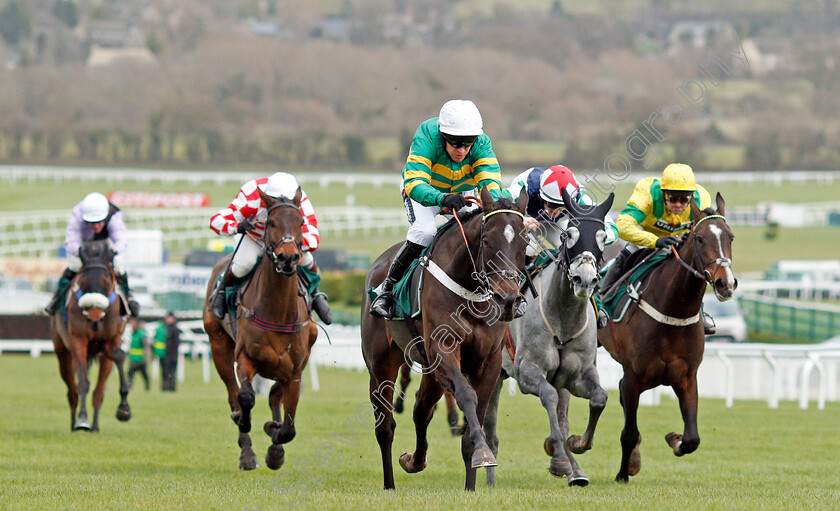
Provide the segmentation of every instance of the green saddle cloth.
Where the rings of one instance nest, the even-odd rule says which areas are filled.
[[[409,317],[412,316],[412,311],[411,296],[412,288],[411,284],[414,273],[418,266],[420,261],[419,257],[425,256],[430,247],[426,247],[418,258],[414,260],[405,272],[403,276],[394,286],[392,292],[392,297],[395,303],[395,318]],[[373,301],[378,295],[375,286],[367,290],[369,296]],[[419,303],[417,303],[415,312],[419,313]]]
[[[613,317],[617,307],[622,298],[626,295],[628,285],[634,284],[640,280],[652,270],[657,265],[670,255],[670,252],[663,251],[650,256],[647,260],[632,271],[631,275],[620,284],[617,289],[610,291],[610,295],[606,297],[600,296],[596,297],[596,302],[601,306]],[[610,266],[602,268],[599,274],[602,281]]]

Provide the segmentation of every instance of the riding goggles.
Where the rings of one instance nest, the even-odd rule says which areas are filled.
[[[690,200],[690,195],[676,194],[665,194],[665,198],[666,202],[673,203],[678,203],[687,204]]]
[[[444,140],[455,149],[466,148],[470,148],[475,142],[477,138],[476,136],[457,136],[441,133]]]

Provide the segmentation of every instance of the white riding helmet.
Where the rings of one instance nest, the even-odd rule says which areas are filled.
[[[438,124],[440,132],[446,134],[454,136],[480,136],[483,132],[483,122],[479,111],[474,103],[469,100],[450,100],[443,105],[439,113]]]
[[[83,200],[81,204],[81,212],[82,218],[85,222],[94,223],[103,221],[107,218],[110,208],[110,204],[107,198],[103,195],[99,193],[89,193]]]
[[[268,178],[268,180],[264,188],[264,192],[268,195],[275,198],[284,198],[290,200],[294,198],[299,187],[295,177],[293,175],[283,172],[276,172]]]

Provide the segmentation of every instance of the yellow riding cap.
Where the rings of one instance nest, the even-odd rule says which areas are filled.
[[[696,191],[696,185],[695,178],[691,167],[685,164],[677,163],[671,163],[663,171],[662,177],[660,183],[661,190],[686,191]]]

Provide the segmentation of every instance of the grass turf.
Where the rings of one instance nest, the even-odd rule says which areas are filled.
[[[373,433],[355,420],[355,409],[368,401],[366,372],[321,369],[321,392],[305,389],[297,412],[297,437],[287,446],[285,466],[275,473],[266,468],[263,459],[269,441],[260,428],[269,415],[266,396],[258,396],[252,438],[261,465],[253,473],[238,470],[237,428],[232,424],[222,384],[216,376],[205,386],[198,362],[188,362],[185,380],[175,393],[160,393],[158,380],[147,393],[137,385],[129,398],[134,416],[129,423],[117,423],[114,414],[118,400],[116,376],[109,378],[98,434],[70,432],[65,390],[52,355],[36,358],[8,354],[0,357],[0,372],[5,383],[0,430],[0,509],[287,509],[296,504],[298,509],[479,509],[564,507],[578,509],[835,509],[840,493],[835,463],[840,453],[837,425],[840,420],[840,405],[831,402],[825,410],[799,410],[794,402],[783,402],[778,410],[769,410],[764,402],[739,401],[729,410],[722,400],[700,400],[699,423],[702,442],[697,452],[677,459],[663,441],[666,432],[683,430],[676,402],[666,398],[661,405],[639,409],[643,470],[626,485],[614,483],[620,457],[618,438],[623,422],[618,396],[613,392],[602,416],[592,452],[576,457],[592,482],[587,488],[572,488],[547,473],[549,459],[541,449],[549,427],[537,397],[504,393],[500,409],[500,449],[496,488],[485,488],[481,469],[476,493],[464,492],[460,440],[449,435],[442,402],[430,427],[429,466],[422,474],[404,474],[395,461],[400,452],[413,450],[414,435],[410,412],[398,416],[394,451],[396,491],[383,491],[380,455]],[[587,402],[574,398],[570,415],[572,433],[581,433],[587,416]],[[319,448],[329,442],[334,446],[332,471],[316,465]],[[416,375],[408,393],[407,407],[410,411],[419,379]],[[305,464],[316,484],[301,473]]]

